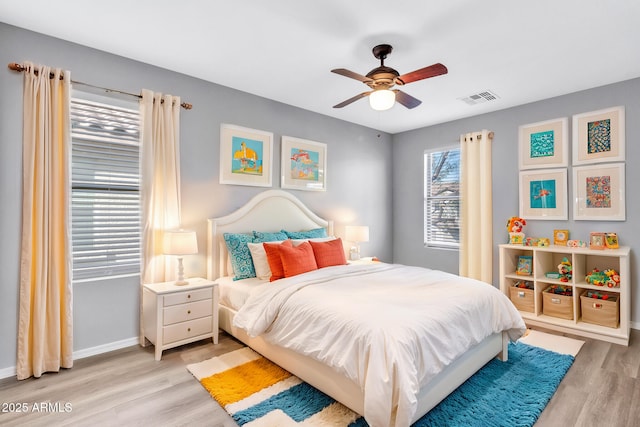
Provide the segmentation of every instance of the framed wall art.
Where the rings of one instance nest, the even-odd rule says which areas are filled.
[[[561,118],[519,126],[519,166],[520,170],[539,168],[564,167],[568,166],[569,149],[568,132],[568,118]]]
[[[327,146],[323,143],[292,137],[283,136],[282,141],[281,176],[281,186],[284,188],[313,191],[326,191]]]
[[[272,183],[273,133],[251,129],[229,124],[222,124],[220,138],[220,184],[226,184],[271,187]]]
[[[573,115],[573,165],[579,165],[593,163],[625,161],[625,109],[621,106],[601,110]]]
[[[588,166],[573,167],[573,184],[574,206],[573,215],[575,220],[625,221],[626,217],[625,208],[625,163],[613,163]]]
[[[534,170],[521,171],[519,178],[519,217],[526,219],[549,220],[568,220],[567,191],[567,169],[563,168],[556,169]]]

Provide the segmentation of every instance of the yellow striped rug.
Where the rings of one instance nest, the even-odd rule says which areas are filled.
[[[292,426],[356,426],[367,425],[359,415],[310,386],[288,372],[264,358],[249,348],[247,347],[195,364],[186,367],[211,395],[233,418],[239,424],[253,427]]]

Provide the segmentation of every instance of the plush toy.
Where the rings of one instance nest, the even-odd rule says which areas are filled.
[[[558,270],[560,274],[560,280],[563,282],[568,282],[572,277],[572,266],[570,261],[566,257],[562,259],[562,261],[558,266]]]

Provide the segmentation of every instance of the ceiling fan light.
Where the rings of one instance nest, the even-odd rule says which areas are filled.
[[[383,111],[392,108],[395,102],[395,94],[393,91],[386,89],[380,89],[372,92],[369,96],[369,100],[371,108],[378,111]]]

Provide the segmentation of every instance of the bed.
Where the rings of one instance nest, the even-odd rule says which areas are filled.
[[[227,233],[277,232],[281,230],[311,230],[324,229],[328,236],[334,236],[333,223],[318,216],[290,193],[279,190],[267,190],[257,195],[246,204],[229,215],[208,220],[207,259],[207,277],[218,282],[220,289],[219,325],[222,329],[269,359],[361,415],[373,426],[406,426],[419,419],[495,356],[506,361],[509,340],[516,340],[525,330],[524,322],[509,300],[492,286],[436,271],[414,267],[377,263],[329,267],[272,282],[257,278],[233,280],[228,250],[223,236]],[[460,294],[479,291],[495,294],[501,312],[494,317],[481,313],[481,321],[467,319],[467,314],[457,315],[467,326],[454,326],[443,334],[454,339],[435,338],[437,342],[428,347],[422,337],[413,339],[413,331],[405,337],[404,326],[394,324],[394,310],[401,319],[420,317],[402,316],[412,302],[399,299],[397,308],[388,302],[397,298],[378,298],[382,308],[379,316],[372,316],[358,326],[374,332],[375,337],[364,340],[377,350],[366,349],[361,340],[351,346],[343,345],[343,354],[325,354],[317,349],[306,351],[296,333],[305,334],[304,325],[318,329],[318,322],[343,322],[324,326],[326,331],[338,330],[345,320],[334,320],[334,313],[326,314],[333,306],[349,304],[349,289],[365,286],[376,289],[397,273],[423,282],[422,276],[435,276],[435,281],[450,287],[467,286]],[[306,318],[307,308],[290,308],[286,305],[314,298],[321,301],[311,314],[313,321],[299,322],[300,318]],[[476,323],[485,323],[491,331],[473,332],[473,338],[462,337],[459,329],[474,329]],[[425,361],[433,356],[427,349],[436,348],[438,367],[431,369]],[[358,293],[352,307],[366,307],[368,302]],[[342,293],[327,299],[318,296],[335,290]],[[346,342],[344,337],[336,336],[327,339]],[[387,334],[379,338],[375,332],[380,330]],[[390,352],[375,357],[381,351]],[[375,320],[384,322],[374,326]],[[297,316],[290,320],[285,316]],[[496,291],[485,291],[488,287]],[[469,312],[480,310],[476,307]]]

